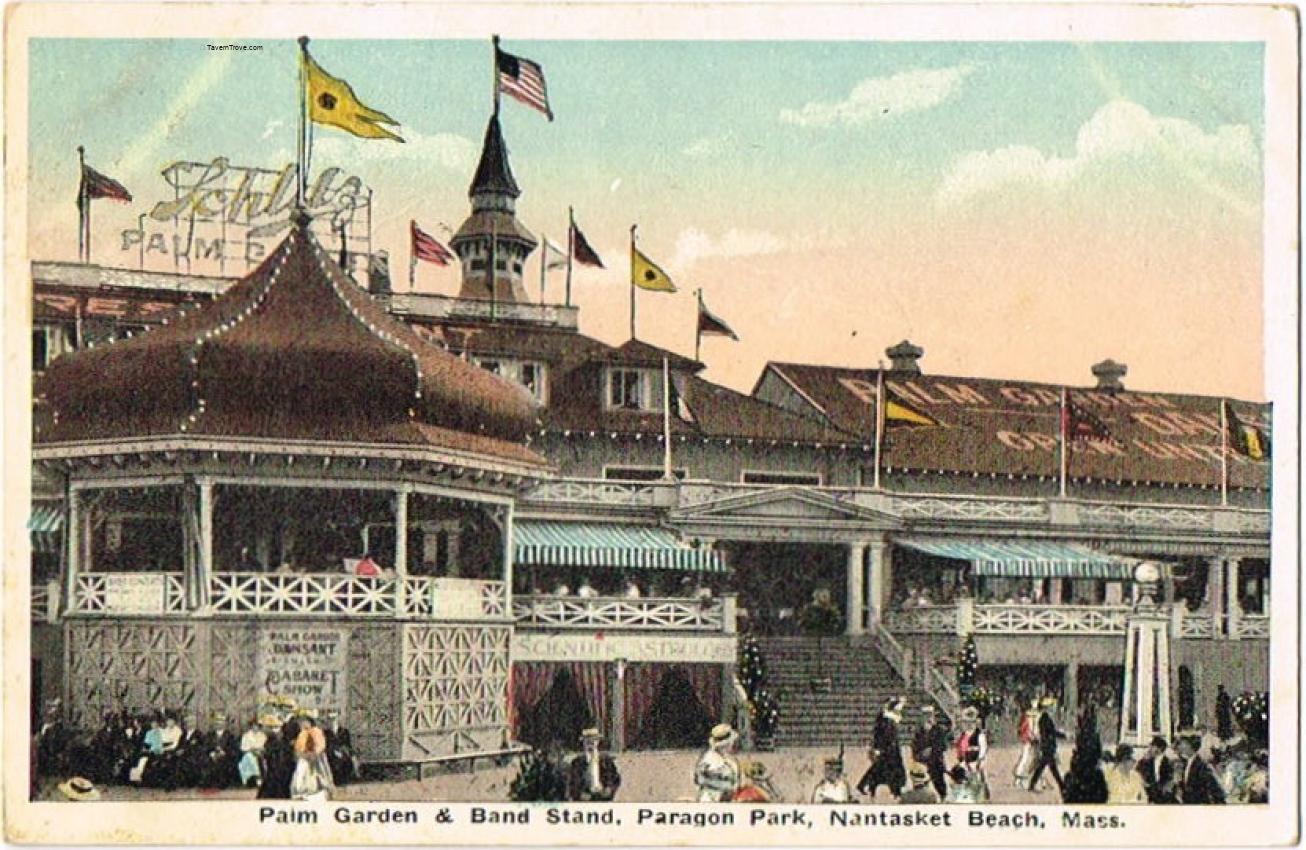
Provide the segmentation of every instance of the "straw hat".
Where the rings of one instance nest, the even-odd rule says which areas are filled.
[[[710,744],[713,746],[722,746],[737,739],[737,735],[731,726],[725,723],[721,723],[713,727],[710,732]]]
[[[303,719],[316,720],[319,716],[318,710],[314,708],[300,708],[295,713],[297,717]]]
[[[593,727],[589,727],[582,731],[580,737],[582,741],[589,740],[601,740],[602,736],[597,728]]]
[[[1055,706],[1058,702],[1056,697],[1051,695],[1046,695],[1040,701],[1040,705],[1046,707]]]
[[[746,766],[745,771],[746,775],[751,779],[757,781],[769,779],[770,775],[768,768],[762,763],[758,761],[752,761]]]
[[[73,777],[58,786],[58,790],[68,799],[74,801],[92,801],[100,799],[100,791],[88,780],[82,777]]]
[[[278,715],[267,713],[260,716],[258,722],[261,727],[272,729],[278,729],[282,727],[283,723],[282,719]]]
[[[918,784],[928,781],[929,777],[927,768],[924,765],[914,761],[908,768],[908,775],[911,781]]]
[[[980,718],[979,712],[977,708],[973,706],[968,706],[961,711],[960,720],[963,722],[978,723]]]

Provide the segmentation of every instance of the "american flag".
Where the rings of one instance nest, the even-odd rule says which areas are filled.
[[[412,255],[415,260],[419,259],[446,267],[454,258],[453,253],[434,238],[420,229],[415,221],[410,221]]]
[[[545,114],[551,122],[553,117],[548,101],[547,89],[541,66],[533,61],[510,54],[496,48],[496,64],[500,91]]]

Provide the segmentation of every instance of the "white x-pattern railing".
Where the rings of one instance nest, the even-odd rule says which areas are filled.
[[[939,605],[890,611],[885,618],[885,624],[891,632],[908,633],[955,634],[959,632],[958,607],[954,605]]]
[[[79,614],[111,613],[125,615],[147,615],[184,614],[187,610],[184,581],[181,574],[152,572],[125,573],[83,573],[75,577],[72,587],[71,612]]]
[[[646,598],[602,597],[583,598],[574,597],[529,596],[515,598],[513,602],[514,617],[519,626],[551,628],[624,629],[725,631],[724,602],[720,599]]]
[[[1236,628],[1237,636],[1241,638],[1261,638],[1268,639],[1270,635],[1270,618],[1266,615],[1254,615],[1244,614],[1236,620]]]
[[[212,576],[210,587],[210,602],[214,614],[394,616],[396,612],[396,580],[368,577],[321,575],[218,573]]]

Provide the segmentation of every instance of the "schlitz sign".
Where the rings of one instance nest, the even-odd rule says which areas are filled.
[[[289,164],[278,170],[233,165],[223,156],[208,162],[173,162],[161,172],[174,197],[157,202],[140,227],[121,231],[121,250],[139,252],[142,258],[171,256],[182,259],[221,262],[229,260],[257,263],[267,253],[271,241],[287,228],[295,199],[296,166]],[[305,206],[312,219],[333,231],[352,227],[359,212],[369,209],[370,192],[359,177],[346,175],[340,168],[332,167],[321,170],[312,180],[305,193]],[[150,229],[149,224],[171,223],[171,233]]]

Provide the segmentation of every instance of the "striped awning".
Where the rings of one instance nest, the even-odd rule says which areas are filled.
[[[577,566],[622,569],[668,569],[699,572],[723,572],[727,569],[719,556],[709,548],[694,548],[680,541],[671,531],[657,527],[620,524],[524,520],[514,524],[514,551],[516,564],[538,566]]]
[[[44,553],[58,553],[60,545],[60,536],[64,523],[64,512],[61,505],[34,505],[28,521],[28,526],[33,551]]]
[[[909,537],[896,540],[900,545],[932,555],[971,562],[976,576],[1027,578],[1063,578],[1129,580],[1133,576],[1134,561],[1067,543],[1037,540],[1014,540],[1006,541],[920,537]]]

